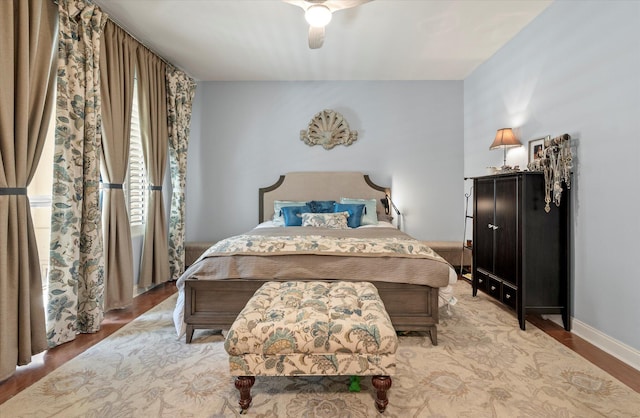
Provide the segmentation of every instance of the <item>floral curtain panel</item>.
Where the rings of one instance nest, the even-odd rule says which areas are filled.
[[[0,5],[0,285],[0,382],[14,374],[17,365],[29,364],[32,356],[46,349],[45,325],[39,257],[26,189],[34,175],[44,146],[49,119],[53,106],[55,63],[53,59],[57,13],[53,2],[37,0],[1,0]]]
[[[52,200],[52,213],[49,284],[49,300],[47,308],[47,338],[50,347],[75,339],[76,333],[88,333],[98,331],[103,317],[104,281],[104,260],[99,199],[101,136],[99,71],[100,39],[107,17],[97,6],[83,0],[58,0],[59,26],[57,105]]]
[[[192,108],[192,102],[195,94],[196,84],[194,80],[178,69],[168,65],[166,75],[169,146],[169,151],[172,191],[169,227],[169,258],[171,278],[176,281],[185,270],[185,254],[184,250],[185,232],[185,194],[187,159],[187,154]]]

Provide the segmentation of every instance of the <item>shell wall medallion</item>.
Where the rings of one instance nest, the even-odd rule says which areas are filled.
[[[357,140],[358,131],[351,131],[347,122],[341,114],[332,110],[325,109],[314,116],[311,120],[307,130],[300,130],[300,139],[310,146],[321,145],[328,150],[337,145],[350,145]]]

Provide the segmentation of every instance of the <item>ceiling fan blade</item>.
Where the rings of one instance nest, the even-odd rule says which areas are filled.
[[[316,49],[320,48],[323,44],[325,35],[325,28],[321,27],[309,26],[309,33],[308,44],[310,49]]]
[[[373,0],[282,0],[283,2],[298,6],[299,7],[306,11],[310,7],[316,5],[323,5],[330,9],[331,12],[355,7]]]
[[[333,12],[336,11],[356,7],[372,0],[327,0],[321,3],[328,8]]]
[[[309,3],[307,1],[303,0],[282,0],[283,2],[294,5],[300,7],[305,10],[309,7]]]

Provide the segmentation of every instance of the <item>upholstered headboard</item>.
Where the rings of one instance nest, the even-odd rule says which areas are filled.
[[[380,200],[391,193],[390,188],[379,186],[373,183],[368,176],[358,172],[295,172],[281,175],[277,182],[270,186],[259,189],[259,223],[272,219],[274,214],[274,200],[283,200],[305,201],[314,200],[334,200],[339,201],[341,197],[349,198],[376,199],[378,213],[384,213],[384,208]]]

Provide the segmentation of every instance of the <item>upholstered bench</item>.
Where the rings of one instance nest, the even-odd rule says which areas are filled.
[[[231,374],[236,376],[235,386],[240,392],[239,404],[243,412],[249,408],[252,399],[250,391],[255,381],[255,376],[316,376],[321,375],[372,376],[372,384],[376,390],[375,405],[380,412],[384,411],[388,403],[387,392],[392,383],[391,376],[396,371],[395,354],[398,343],[396,333],[375,287],[371,283],[338,281],[332,282],[313,281],[309,282],[292,281],[288,282],[267,282],[254,294],[228,331],[225,342],[225,348],[228,353]]]
[[[209,241],[205,241],[201,242],[185,242],[185,267],[187,267],[194,263],[208,248],[215,244],[215,242]]]
[[[470,248],[463,247],[462,241],[425,241],[425,244],[435,251],[439,255],[442,257],[453,266],[460,267],[462,262],[462,267],[471,266],[472,258],[472,253]]]

